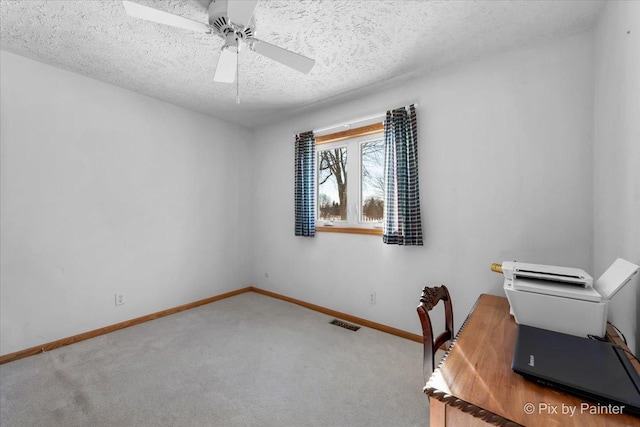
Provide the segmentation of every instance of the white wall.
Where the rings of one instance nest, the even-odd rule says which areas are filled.
[[[621,257],[640,265],[640,1],[608,1],[604,9],[595,31],[595,81],[594,146],[595,205],[594,223],[595,271],[599,276],[616,258]],[[610,303],[610,320],[621,329],[628,339],[630,348],[638,350],[637,344],[640,340],[640,331],[637,326],[640,319],[640,311],[636,310],[640,302],[640,274],[636,276]]]
[[[248,246],[246,196],[252,178],[237,166],[247,159],[251,133],[246,129],[6,52],[1,52],[1,200],[0,353],[5,354],[246,286],[251,282],[247,267]],[[114,307],[114,292],[125,293],[126,305]]]
[[[253,189],[254,213],[253,274],[259,287],[416,333],[421,333],[415,309],[422,286],[445,283],[451,290],[457,329],[481,292],[502,295],[502,276],[489,271],[490,262],[513,260],[575,266],[591,272],[593,252],[593,157],[592,128],[593,118],[592,33],[583,33],[475,62],[453,66],[366,97],[259,129],[253,149],[255,182]],[[425,247],[387,246],[376,236],[318,233],[315,238],[294,237],[293,200],[293,134],[369,115],[417,101],[421,198]],[[368,304],[370,290],[377,292],[377,304]]]

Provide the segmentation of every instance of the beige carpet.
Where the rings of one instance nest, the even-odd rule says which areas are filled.
[[[422,348],[418,343],[366,328],[354,332],[329,324],[330,317],[286,302],[250,292],[237,296],[0,366],[0,423],[1,427],[24,426],[381,426],[428,426],[428,401],[422,390]]]

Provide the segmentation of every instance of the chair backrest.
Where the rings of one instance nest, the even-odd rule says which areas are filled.
[[[424,287],[420,299],[420,303],[417,308],[418,315],[421,323],[423,334],[424,353],[423,360],[423,373],[426,381],[430,376],[435,369],[435,352],[446,342],[453,339],[453,317],[452,302],[447,288],[443,285],[435,287]],[[443,301],[445,314],[445,331],[434,338],[429,312],[437,305],[439,301]]]

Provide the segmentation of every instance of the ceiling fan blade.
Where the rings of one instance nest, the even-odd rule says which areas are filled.
[[[224,83],[232,83],[235,81],[237,66],[237,51],[234,51],[227,48],[223,48],[220,54],[214,77],[214,81]]]
[[[206,33],[210,33],[212,30],[209,25],[162,11],[157,9],[142,5],[129,1],[123,0],[123,4],[127,14],[133,17],[149,21],[198,32]]]
[[[256,6],[259,0],[229,0],[227,8],[227,15],[230,21],[237,25],[241,25],[247,27],[253,15]]]
[[[256,39],[252,39],[251,48],[256,52],[282,64],[306,74],[310,72],[315,63],[314,60],[272,44]]]

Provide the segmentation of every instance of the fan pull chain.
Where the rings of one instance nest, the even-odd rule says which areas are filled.
[[[239,45],[238,43],[238,47],[236,50],[236,57],[237,55],[236,62],[236,104],[238,105],[240,104],[239,89]]]

